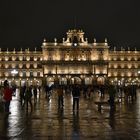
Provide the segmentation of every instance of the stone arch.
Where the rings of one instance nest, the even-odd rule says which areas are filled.
[[[67,85],[68,83],[68,79],[65,77],[63,76],[59,78],[59,84],[62,85]]]
[[[97,84],[100,85],[104,85],[105,83],[105,77],[101,76],[100,75],[97,79]]]
[[[70,80],[70,84],[82,84],[82,79],[80,77],[76,76],[75,77],[71,77]]]
[[[55,81],[55,77],[51,76],[47,76],[49,77],[46,77],[46,84],[50,86],[53,85],[54,85]]]
[[[85,77],[84,81],[85,79],[85,85],[92,85],[92,77]]]

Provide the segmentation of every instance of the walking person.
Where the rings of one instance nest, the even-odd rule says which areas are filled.
[[[58,100],[58,108],[63,108],[64,104],[63,103],[63,89],[61,85],[60,84],[57,88]]]
[[[37,101],[37,86],[34,86],[33,91],[34,99],[34,103],[38,102]]]
[[[80,90],[78,86],[78,84],[74,85],[74,86],[72,90],[73,102],[73,109],[74,111],[77,104],[77,112],[79,109],[79,100],[80,94]]]
[[[20,99],[21,105],[22,107],[25,101],[25,94],[26,88],[26,84],[25,84],[21,87],[20,88]]]
[[[25,93],[25,102],[23,106],[23,108],[25,104],[26,106],[26,110],[28,110],[28,104],[30,104],[31,110],[31,112],[33,107],[32,106],[32,87],[30,86],[31,87],[27,86]]]
[[[49,99],[50,97],[50,88],[47,84],[45,87],[46,97],[46,99]]]
[[[10,114],[12,113],[9,111],[9,109],[10,103],[12,99],[12,96],[13,92],[9,85],[8,81],[6,80],[5,79],[4,84],[3,96],[5,108],[5,113]]]
[[[108,92],[109,94],[109,101],[110,107],[111,109],[115,109],[115,97],[116,91],[114,86],[112,85],[110,85],[109,88]]]

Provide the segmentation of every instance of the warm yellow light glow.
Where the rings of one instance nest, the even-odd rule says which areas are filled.
[[[117,76],[117,72],[113,72],[115,73],[112,75]]]
[[[19,72],[19,76],[22,77],[23,75],[23,73],[21,72]]]
[[[121,76],[124,77],[124,73],[122,71]]]
[[[37,76],[37,72],[35,72],[37,71],[33,72],[33,76],[37,77],[35,76]]]
[[[120,60],[123,61],[124,61],[124,57],[121,57]]]
[[[128,72],[127,75],[129,77],[133,74],[130,72]]]
[[[117,57],[114,57],[113,60],[116,61],[117,59]]]
[[[132,69],[132,64],[130,62],[128,65],[129,70],[131,67]]]
[[[134,67],[137,68],[138,68],[138,64],[134,64]]]
[[[19,56],[19,60],[22,61],[23,60],[23,56]]]
[[[34,61],[37,61],[37,57],[34,57]]]
[[[40,77],[43,77],[43,72],[40,72]]]
[[[5,64],[5,68],[8,68],[9,66],[9,64]]]
[[[10,58],[6,56],[5,59],[5,61],[8,61],[9,59]]]
[[[28,77],[30,76],[30,72],[28,70],[26,73],[27,78]]]
[[[20,65],[19,63],[19,68],[22,68],[23,66],[22,62]]]
[[[118,65],[116,64],[114,64],[114,68],[118,68]]]
[[[15,61],[16,59],[16,57],[14,56],[12,56],[12,61]]]
[[[28,62],[26,65],[26,68],[30,68],[30,64]]]
[[[9,75],[9,73],[7,72],[5,72],[5,76],[8,77]]]
[[[14,68],[16,67],[16,64],[13,63],[11,64],[13,69]]]
[[[131,59],[131,57],[130,57],[127,58],[129,62]]]
[[[27,61],[30,61],[30,57],[28,55],[26,58]]]
[[[108,77],[111,77],[112,75],[113,74],[109,72],[108,75]]]
[[[35,63],[33,64],[34,68],[37,68],[37,63]]]
[[[124,68],[124,64],[121,64],[121,68]]]

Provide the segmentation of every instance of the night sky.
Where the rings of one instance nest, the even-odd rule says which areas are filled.
[[[16,49],[23,48],[29,48],[33,50],[34,48],[41,49],[40,47],[44,38],[45,38],[51,42],[55,37],[61,42],[63,37],[66,37],[66,33],[68,29],[72,29],[76,27],[78,29],[82,29],[85,33],[85,38],[86,36],[91,43],[95,37],[99,42],[103,42],[104,38],[108,38],[108,41],[111,47],[117,46],[118,48],[123,47],[125,48],[130,47],[133,51],[134,47],[140,48],[140,10],[138,0],[31,0],[1,0],[0,5],[0,46],[3,50],[7,48],[11,49],[16,48]]]

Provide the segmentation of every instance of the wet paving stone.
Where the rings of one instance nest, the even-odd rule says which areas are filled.
[[[136,140],[140,139],[140,92],[138,91],[137,95],[137,99],[133,102],[126,102],[122,101],[122,102],[116,105],[116,110],[111,111],[108,105],[102,108],[101,112],[99,112],[97,107],[94,102],[101,99],[97,94],[92,95],[92,99],[84,99],[82,95],[80,98],[80,107],[79,111],[72,111],[72,97],[69,95],[64,97],[64,109],[58,109],[57,104],[57,97],[54,93],[49,102],[46,100],[43,91],[40,98],[34,106],[33,111],[29,108],[29,110],[23,109],[21,107],[18,96],[14,97],[11,103],[10,108],[11,114],[7,116],[4,112],[0,112],[0,140],[5,140],[9,139],[14,140],[94,140],[92,139],[99,140]],[[108,96],[105,96],[105,100],[107,100]]]

